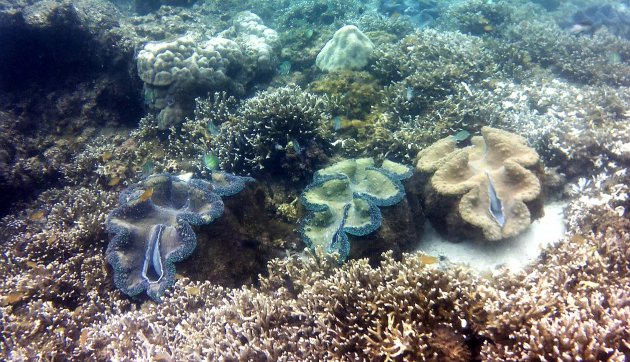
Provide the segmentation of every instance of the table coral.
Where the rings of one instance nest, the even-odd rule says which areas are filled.
[[[471,236],[491,241],[501,240],[515,236],[527,229],[533,219],[542,213],[542,202],[539,157],[535,150],[527,146],[524,138],[508,132],[484,126],[481,131],[482,135],[473,137],[471,141],[472,145],[461,149],[457,149],[457,140],[450,135],[418,153],[417,167],[421,172],[433,174],[425,188],[425,205],[429,217],[437,228],[454,237]]]
[[[220,196],[238,193],[249,179],[214,171],[211,181],[193,179],[189,180],[167,174],[154,175],[124,190],[119,199],[119,206],[110,213],[107,222],[107,230],[114,235],[107,249],[107,259],[114,269],[114,278],[116,286],[126,294],[133,296],[146,290],[148,296],[157,301],[161,301],[161,294],[175,282],[175,268],[174,263],[186,259],[196,248],[196,236],[192,227],[210,223],[223,214],[224,206]]]
[[[315,174],[313,182],[304,191],[302,195],[302,202],[311,213],[305,220],[302,231],[306,244],[315,249],[322,247],[327,253],[339,252],[339,261],[344,261],[350,253],[350,245],[347,234],[362,236],[371,233],[380,227],[382,216],[378,206],[391,206],[401,201],[404,195],[404,188],[400,181],[411,176],[411,170],[406,166],[385,160],[380,168],[375,168],[373,158],[344,160],[319,171]]]

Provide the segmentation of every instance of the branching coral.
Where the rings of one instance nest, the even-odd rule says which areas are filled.
[[[459,269],[442,272],[423,263],[421,257],[407,256],[400,262],[395,262],[388,254],[379,268],[371,268],[365,260],[351,261],[338,270],[333,267],[336,262],[330,258],[289,259],[271,263],[269,277],[261,279],[261,290],[247,288],[229,291],[203,284],[179,281],[174,294],[166,296],[164,304],[147,306],[145,310],[110,317],[106,323],[96,326],[88,332],[90,348],[98,348],[103,358],[121,356],[120,351],[125,349],[127,357],[140,356],[168,345],[170,357],[176,359],[199,358],[271,359],[338,360],[356,359],[361,360],[426,360],[433,329],[444,324],[451,325],[457,333],[464,333],[458,318],[472,320],[472,314],[487,295],[476,292],[478,286],[487,283]],[[226,300],[222,307],[212,308],[219,300]],[[139,334],[151,338],[138,338]]]
[[[630,225],[625,214],[630,193],[627,176],[615,176],[610,184],[585,190],[581,198],[573,202],[569,209],[569,221],[570,235],[560,244],[545,252],[539,266],[516,279],[502,277],[497,288],[503,289],[496,300],[487,300],[485,308],[491,315],[490,330],[496,345],[485,345],[484,356],[491,360],[546,360],[625,361],[630,355],[630,347],[627,342],[630,338],[630,305],[627,289],[630,284]]]
[[[299,87],[284,87],[274,90],[261,92],[241,104],[234,115],[220,127],[219,132],[211,141],[210,147],[218,156],[222,167],[228,171],[238,173],[267,174],[276,177],[288,177],[294,180],[303,180],[326,159],[331,147],[329,133],[323,123],[330,119],[326,98],[302,91]]]

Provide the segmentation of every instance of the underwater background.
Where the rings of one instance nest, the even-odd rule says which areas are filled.
[[[303,0],[76,0],[0,0],[0,360],[247,361],[630,361],[630,129],[630,3],[626,0]]]

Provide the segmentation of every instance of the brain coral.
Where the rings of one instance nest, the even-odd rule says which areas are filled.
[[[316,61],[317,67],[324,71],[333,71],[347,69],[361,69],[367,65],[369,57],[374,49],[374,45],[371,40],[354,25],[349,25],[341,28],[336,32],[331,40],[325,45],[317,56]]]
[[[172,40],[147,43],[139,52],[137,58],[138,75],[144,83],[145,99],[149,106],[159,111],[158,118],[160,128],[164,129],[181,121],[196,95],[201,95],[213,90],[226,89],[242,94],[245,84],[258,74],[270,71],[274,65],[273,48],[277,42],[277,34],[274,30],[264,26],[259,16],[249,12],[238,13],[234,20],[233,26],[217,36],[204,39],[188,34]]]
[[[424,173],[433,174],[425,188],[425,198],[424,202],[429,218],[438,230],[456,238],[465,236],[493,241],[504,239],[518,235],[530,225],[532,220],[542,213],[542,203],[539,156],[533,149],[527,146],[524,138],[508,132],[488,127],[482,127],[481,136],[472,137],[472,146],[458,149],[456,137],[448,136],[418,153],[417,168]]]
[[[108,262],[113,266],[115,285],[127,295],[133,296],[145,291],[150,298],[159,301],[165,290],[175,282],[175,268],[174,263],[186,259],[196,248],[196,236],[192,227],[210,223],[223,214],[224,206],[220,196],[226,196],[238,193],[250,179],[214,171],[211,180],[207,181],[193,179],[187,180],[167,174],[153,175],[121,192],[118,206],[108,215],[107,230],[113,235],[106,252]]]
[[[302,231],[303,236],[307,245],[314,249],[321,247],[327,253],[338,252],[340,261],[345,261],[350,251],[350,246],[347,234],[358,236],[368,235],[380,227],[382,217],[378,206],[391,206],[401,201],[404,195],[404,188],[400,181],[411,176],[411,170],[406,166],[385,160],[380,168],[375,168],[373,158],[343,160],[316,173],[313,181],[305,190],[302,195],[302,202],[311,213],[305,220]]]

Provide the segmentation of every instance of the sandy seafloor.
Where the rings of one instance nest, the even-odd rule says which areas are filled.
[[[214,1],[0,0],[0,360],[174,361],[626,361],[630,359],[630,178],[630,5],[629,1],[549,0],[392,0]],[[342,162],[332,175],[347,182],[333,186],[315,172]],[[386,168],[385,159],[400,164]]]

